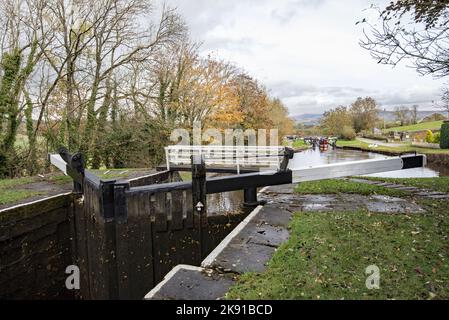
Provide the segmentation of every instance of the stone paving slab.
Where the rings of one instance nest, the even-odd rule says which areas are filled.
[[[273,186],[265,188],[261,193],[271,194],[272,193],[292,194],[296,193],[295,192],[295,189],[297,185],[298,184],[288,184],[286,185]]]
[[[361,179],[363,178],[349,178],[348,181],[351,181],[373,185],[382,186],[388,188],[402,191],[407,192],[414,196],[417,196],[436,200],[449,199],[449,194],[441,192],[437,192],[416,187],[399,184],[390,183]]]
[[[289,239],[289,234],[287,227],[291,219],[292,213],[273,206],[268,205],[258,207],[222,241],[220,245],[205,259],[200,267],[180,265],[176,267],[165,277],[163,281],[147,294],[145,299],[164,299],[189,300],[193,299],[204,300],[218,299],[222,298],[234,282],[235,275],[247,272],[261,272],[265,270],[267,262],[271,259],[278,246]]]
[[[144,299],[147,300],[215,300],[223,298],[225,294],[229,291],[229,288],[233,285],[234,281],[232,277],[228,275],[219,274],[202,268],[185,265],[178,265],[165,277],[163,281],[146,295]]]
[[[391,186],[387,186],[387,188],[394,189],[400,189],[405,187],[401,185],[389,185]]]
[[[266,264],[271,258],[278,246],[289,239],[289,233],[286,227],[291,217],[291,213],[281,209],[270,206],[259,207],[222,242],[202,263],[202,267],[220,270],[224,272],[230,272],[239,274],[251,271],[257,272],[261,272],[266,269]],[[277,219],[275,215],[279,215]]]
[[[432,192],[426,191],[422,191],[418,193],[415,195],[424,196],[436,196],[447,195],[441,192]]]
[[[425,212],[419,205],[409,199],[405,199],[380,195],[373,195],[367,196],[355,194],[318,195],[305,195],[277,194],[275,198],[269,199],[270,195],[267,196],[267,204],[273,206],[275,205],[285,210],[293,212],[322,212],[343,211],[368,210],[374,213],[386,213],[390,214],[403,213],[421,213]]]
[[[282,209],[277,206],[268,204],[264,206],[265,210],[261,210],[258,215],[254,216],[253,222],[257,224],[267,224],[273,226],[280,226],[285,228],[289,225],[292,216],[290,212]]]
[[[418,191],[421,190],[415,187],[399,186],[394,186],[396,187],[395,189],[402,191]]]
[[[343,178],[343,180],[351,181],[356,182],[368,184],[373,185],[379,184],[378,183],[377,181],[361,179],[359,178],[353,178],[349,179],[347,178]]]
[[[248,227],[243,230],[239,234],[234,240],[237,244],[240,240],[242,244],[251,243],[256,244],[277,247],[287,240],[289,238],[289,234],[288,230],[282,227],[277,227],[269,225],[260,225],[256,225],[252,226],[248,225]],[[250,224],[254,224],[253,222]]]
[[[393,201],[389,202],[381,201],[371,201],[366,203],[366,207],[370,212],[383,213],[395,214],[408,213],[423,213],[426,211],[420,207],[416,204],[405,201]]]
[[[247,243],[238,245],[232,244],[228,245],[219,256],[216,257],[212,262],[207,264],[207,268],[217,269],[223,272],[241,274],[248,272],[262,272],[266,269],[266,265],[273,255],[276,249],[274,247],[247,242]]]
[[[449,199],[449,195],[430,195],[428,196],[424,196],[427,198],[438,200],[447,199]]]

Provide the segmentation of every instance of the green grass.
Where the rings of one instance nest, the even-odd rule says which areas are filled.
[[[295,191],[301,194],[321,194],[325,193],[330,194],[344,193],[353,194],[369,195],[376,194],[391,196],[404,196],[407,194],[402,191],[393,189],[389,189],[384,187],[360,183],[344,180],[326,180],[307,182],[301,183],[297,186]]]
[[[71,177],[60,174],[61,175],[52,175],[44,178],[36,177],[38,176],[13,179],[6,179],[0,180],[0,205],[11,204],[38,195],[45,195],[45,193],[33,190],[24,189],[23,186],[29,184],[39,182],[44,182],[53,183],[57,185],[62,185],[73,182],[72,181]],[[102,179],[108,179],[125,178],[135,171],[141,172],[146,170],[144,169],[125,168],[123,169],[110,169],[94,170],[92,171]]]
[[[149,170],[151,169],[139,168],[121,168],[119,169],[108,169],[92,170],[93,173],[102,179],[110,179],[125,178],[129,177],[129,175],[136,171],[140,172],[144,172]]]
[[[56,184],[65,184],[69,183],[73,181],[71,177],[70,176],[62,175],[58,175],[56,176],[52,176],[48,178],[49,181]]]
[[[445,253],[449,251],[447,235],[449,231],[449,215],[445,202],[423,202],[428,213],[404,215],[371,214],[367,211],[315,213],[296,213],[291,223],[291,238],[278,249],[270,262],[266,271],[262,273],[247,273],[239,277],[238,282],[227,295],[226,299],[431,299],[449,299],[449,263]],[[366,268],[371,265],[376,265],[380,270],[380,290],[370,290],[366,288]]]
[[[337,142],[337,146],[344,147],[364,147],[368,148],[368,144],[367,143],[356,140],[338,140]]]
[[[179,172],[179,173],[181,177],[182,181],[192,181],[192,173],[190,172]]]
[[[0,182],[0,190],[2,190],[8,188],[14,188],[23,185],[35,182],[37,179],[37,177],[24,177],[26,178],[8,179],[1,179]]]
[[[304,142],[305,141],[301,139],[297,139],[292,143],[292,147],[296,149],[304,150],[309,148],[312,147],[308,144]]]
[[[387,182],[401,184],[408,186],[412,186],[431,190],[449,193],[449,177],[429,178],[389,178],[367,177],[363,178],[366,179],[377,181]]]
[[[443,125],[443,121],[433,121],[431,122],[425,122],[413,125],[411,125],[395,127],[383,130],[384,132],[388,132],[392,131],[401,132],[405,131],[412,132],[416,131],[433,130],[440,130],[442,123]]]
[[[37,191],[22,189],[20,187],[27,184],[35,182],[38,179],[35,177],[25,177],[27,178],[11,179],[6,179],[0,180],[0,205],[3,205],[13,203],[31,197],[42,194],[41,192]]]
[[[449,249],[449,243],[447,235],[449,231],[449,214],[446,201],[420,200],[420,205],[428,212],[419,214],[378,214],[362,210],[350,212],[296,213],[290,225],[291,233],[290,239],[278,248],[270,262],[266,271],[262,273],[247,273],[238,277],[237,284],[230,289],[226,299],[419,299],[449,299],[449,262],[445,254]],[[381,194],[394,195],[383,187],[371,186],[358,183],[338,180],[301,183],[296,190],[300,193],[338,193]],[[403,179],[381,179],[406,184],[422,186],[435,186],[439,189],[449,189],[448,177],[443,178]],[[365,283],[367,276],[365,269],[372,264],[380,268],[380,290],[367,290]]]
[[[37,191],[27,190],[6,190],[0,189],[0,205],[3,205],[12,203],[29,198],[35,196],[40,195],[43,193]]]
[[[69,183],[73,180],[69,177],[64,175],[56,175],[58,176],[53,176],[43,179],[37,176],[12,179],[4,179],[0,180],[0,205],[13,204],[20,201],[36,196],[41,195],[45,195],[45,193],[38,190],[33,190],[24,188],[24,186],[30,184],[42,181],[44,182],[47,181],[51,183],[60,184],[64,184]]]
[[[344,141],[340,140],[336,142],[338,147],[355,147],[365,151],[383,151],[397,153],[411,153],[416,152],[422,154],[449,154],[449,149],[436,149],[416,147],[408,143],[404,143],[403,146],[398,147],[394,147],[378,145],[379,146],[375,148],[370,146],[370,144],[360,141],[356,140],[350,141]]]
[[[282,143],[283,146],[293,148],[297,150],[305,150],[311,148],[311,145],[305,143],[303,139],[298,139],[294,141],[286,140],[285,139]]]

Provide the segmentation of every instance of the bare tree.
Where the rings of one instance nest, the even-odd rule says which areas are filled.
[[[447,112],[449,119],[449,88],[444,88],[441,96],[441,100],[438,104],[437,102],[437,107],[439,107],[442,111]]]
[[[30,100],[27,90],[28,83],[32,80],[33,75],[46,47],[49,43],[49,32],[42,30],[39,26],[35,17],[35,11],[40,9],[43,4],[43,1],[19,0],[5,0],[0,3],[0,26],[2,30],[0,52],[1,56],[0,71],[0,175],[5,174],[5,169],[16,152],[15,143],[19,126],[23,115],[27,120],[27,129],[30,154],[35,155],[35,141],[32,134],[32,115],[34,107]]]
[[[413,105],[410,111],[411,120],[412,124],[417,124],[418,122],[418,112],[419,106],[417,105]]]
[[[42,69],[40,91],[36,101],[40,107],[35,134],[36,135],[43,122],[46,126],[46,132],[54,132],[53,128],[58,125],[62,138],[53,140],[67,143],[69,148],[75,150],[80,149],[88,154],[95,143],[99,118],[107,117],[109,105],[104,103],[110,93],[109,84],[113,83],[113,79],[138,65],[155,59],[162,47],[170,45],[185,34],[185,26],[182,20],[173,9],[163,8],[161,15],[155,19],[155,12],[152,0],[100,0],[95,2],[82,0],[76,2],[65,0],[48,0],[38,16],[42,26],[53,30],[51,46],[43,51],[45,56]],[[50,102],[54,101],[57,95],[59,103],[64,102],[64,108],[56,111],[62,122],[44,121],[47,114]],[[124,91],[130,89],[128,84],[120,88]]]
[[[446,77],[449,73],[449,49],[448,45],[449,35],[449,26],[447,22],[449,17],[448,2],[412,0],[413,1],[399,1],[393,2],[384,10],[373,7],[379,14],[378,24],[373,24],[365,19],[361,21],[368,27],[363,29],[364,37],[360,42],[361,46],[370,52],[371,56],[381,64],[396,65],[405,60],[409,61],[411,65],[415,67],[418,73],[425,75],[431,74],[436,77]]]
[[[405,106],[399,106],[401,107],[396,107],[394,111],[394,114],[397,121],[400,122],[400,125],[403,126],[409,123],[410,121],[410,113],[411,113],[409,108]]]

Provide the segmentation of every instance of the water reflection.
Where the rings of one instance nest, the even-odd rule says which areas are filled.
[[[243,191],[232,191],[234,192],[229,192],[214,194],[207,195],[208,211],[215,214],[232,213],[240,213],[244,198],[243,197]]]

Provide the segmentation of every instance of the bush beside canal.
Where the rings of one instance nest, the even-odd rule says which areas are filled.
[[[441,129],[440,138],[440,145],[441,149],[449,149],[449,122],[447,121],[442,125]]]

